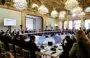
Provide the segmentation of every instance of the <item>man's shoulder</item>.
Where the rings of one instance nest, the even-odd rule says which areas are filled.
[[[78,45],[77,41],[76,43],[73,43],[73,46],[78,46]]]

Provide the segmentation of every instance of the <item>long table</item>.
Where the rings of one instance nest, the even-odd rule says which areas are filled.
[[[63,51],[61,46],[58,47],[60,48],[56,48],[56,51],[49,50],[43,49],[39,52],[36,52],[37,56],[39,58],[38,56],[41,56],[41,58],[59,58],[59,57]],[[48,46],[48,48],[49,48],[49,47]]]
[[[60,33],[60,31],[47,31],[45,32],[36,32],[26,33],[23,34],[27,35],[34,35],[41,34],[45,34],[56,33]],[[21,34],[20,33],[20,35],[21,35]]]

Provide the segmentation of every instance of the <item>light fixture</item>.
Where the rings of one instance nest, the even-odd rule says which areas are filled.
[[[67,0],[65,3],[65,8],[68,10],[70,10],[78,6],[78,4],[79,4],[77,0]]]
[[[65,15],[59,15],[59,19],[64,19],[65,17]]]
[[[60,15],[61,14],[65,15],[66,13],[66,11],[60,11]]]
[[[33,3],[31,6],[31,8],[38,8],[39,6],[37,4]]]
[[[59,19],[64,19],[66,14],[66,11],[60,11],[59,15]]]
[[[71,14],[76,14],[77,15],[81,13],[82,12],[82,8],[80,7],[75,7],[77,8],[72,8],[74,9],[70,10]]]
[[[76,17],[77,15],[76,14],[72,14],[72,17]]]
[[[54,8],[51,13],[51,17],[55,18],[58,17],[58,13],[55,8]]]
[[[45,14],[49,13],[48,7],[47,9],[46,6],[44,4],[40,4],[42,5],[38,8],[39,13],[41,14]]]
[[[85,11],[86,12],[90,12],[90,6],[86,8]]]
[[[14,5],[16,9],[22,10],[27,8],[27,4],[26,0],[14,0],[13,3],[14,1]]]
[[[55,26],[58,26],[58,24],[55,24]]]
[[[79,17],[85,17],[85,12],[81,12],[79,15]]]

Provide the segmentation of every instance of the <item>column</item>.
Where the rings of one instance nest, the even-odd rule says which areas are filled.
[[[64,30],[62,28],[63,24],[62,26],[62,22],[63,21],[59,20],[59,26],[58,26],[60,30]]]
[[[62,20],[62,32],[64,29],[64,20]]]
[[[67,30],[69,27],[69,19],[67,19]]]
[[[84,29],[85,29],[85,20],[82,16],[80,19],[81,19],[81,28]]]
[[[22,27],[24,31],[26,28],[26,19],[25,21],[26,12],[22,11],[21,16],[21,25],[24,27]]]
[[[50,19],[51,28],[54,29],[55,23],[55,19],[53,18]]]
[[[75,26],[74,19],[70,19],[72,20],[72,29],[75,30]]]

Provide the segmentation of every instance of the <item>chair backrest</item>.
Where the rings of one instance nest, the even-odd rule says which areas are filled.
[[[5,53],[1,53],[0,56],[0,58],[6,58],[5,55]]]
[[[21,51],[19,46],[15,45],[15,52],[19,54],[21,54]]]
[[[2,53],[6,52],[5,51],[4,47],[4,43],[0,41],[0,48]]]
[[[13,44],[9,43],[8,46],[9,44],[9,50],[11,51],[15,50],[13,48]]]
[[[23,57],[26,58],[30,58],[30,51],[23,49],[22,48]]]
[[[1,40],[0,42],[0,47],[3,48],[4,48],[4,44]]]

